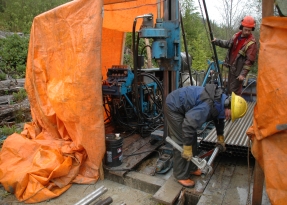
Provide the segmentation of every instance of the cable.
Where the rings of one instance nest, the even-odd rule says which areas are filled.
[[[151,49],[153,48],[149,45],[145,45],[142,49],[141,51],[141,55],[143,55],[143,52],[145,48],[150,47]]]
[[[149,152],[151,153],[154,152],[159,152],[156,150],[149,150],[147,151],[141,152],[128,155],[123,155],[123,158],[128,157],[129,157],[142,154]]]
[[[253,83],[257,81],[256,79],[254,80],[245,87],[242,91],[240,95],[242,95],[243,92]]]

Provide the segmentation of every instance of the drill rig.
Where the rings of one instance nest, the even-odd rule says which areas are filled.
[[[133,82],[135,78],[131,69],[123,65],[119,65],[117,66],[113,66],[107,70],[107,80],[104,81],[102,86],[104,106],[107,117],[107,119],[115,125],[117,125],[133,132],[137,131],[143,136],[149,135],[150,131],[156,128],[156,126],[161,126],[163,121],[162,116],[163,116],[162,103],[163,88],[161,83],[153,74],[145,72],[137,73],[138,83],[136,87],[139,100],[136,102],[134,93]]]
[[[164,3],[158,2],[157,16],[155,20],[153,14],[146,14],[138,16],[134,19],[132,31],[133,51],[133,70],[126,66],[113,66],[107,70],[107,79],[103,83],[103,89],[104,103],[107,119],[120,127],[124,127],[132,133],[138,132],[143,137],[151,135],[152,140],[160,140],[164,141],[167,137],[167,123],[163,116],[163,106],[166,96],[174,90],[180,87],[181,77],[184,71],[183,61],[185,60],[187,65],[191,85],[193,85],[192,81],[190,59],[188,54],[180,10],[178,0],[166,0]],[[159,68],[142,69],[143,61],[143,56],[139,55],[139,42],[140,38],[145,38],[152,39],[151,54],[152,58],[158,63]],[[222,86],[218,64],[211,61],[203,85],[204,87],[207,82],[219,82],[219,86]],[[158,161],[158,171],[169,168],[172,155],[172,150],[170,145],[162,149],[165,158]],[[185,49],[185,56],[181,52],[181,30]],[[139,31],[136,31],[137,19],[142,19],[142,24]],[[160,12],[163,11],[163,16]]]

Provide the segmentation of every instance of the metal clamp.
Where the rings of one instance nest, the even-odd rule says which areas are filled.
[[[199,169],[204,169],[206,167],[207,163],[205,159],[201,159],[196,157],[192,157],[191,160]],[[166,140],[169,143],[175,148],[182,153],[183,152],[183,148],[180,146],[175,142],[168,136],[167,135]]]

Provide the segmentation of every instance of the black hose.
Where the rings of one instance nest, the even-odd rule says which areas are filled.
[[[138,45],[135,41],[135,31],[136,27],[137,19],[135,19],[133,25],[132,35],[133,49],[133,56],[134,72],[134,80],[133,85],[134,83],[134,91],[136,112],[139,113],[138,104],[138,78],[137,74],[138,74],[137,66],[137,62],[138,48],[137,50]],[[136,39],[139,41],[139,38]],[[140,119],[139,117],[138,119]]]
[[[157,85],[161,93],[162,96],[163,94],[163,88],[160,82],[154,75],[147,73],[140,73],[141,76],[145,76],[151,78]],[[161,113],[159,114],[155,117],[149,118],[150,117],[145,117],[145,119],[150,120],[154,120],[161,116],[162,112],[162,104],[161,107],[159,107],[160,105],[152,99],[157,106],[157,107],[161,108]]]
[[[141,51],[141,55],[143,55],[143,52],[145,48],[150,47],[151,49],[153,48],[149,45],[145,45],[142,49]]]

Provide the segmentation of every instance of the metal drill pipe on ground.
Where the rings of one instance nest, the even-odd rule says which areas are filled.
[[[248,138],[246,135],[246,131],[251,124],[252,124],[252,120],[253,110],[256,103],[257,102],[248,102],[248,109],[246,114],[243,118],[239,119],[233,123],[230,121],[226,121],[224,132],[225,137],[226,149],[227,147],[226,153],[227,155],[240,156],[246,156],[248,152],[247,150],[248,144]],[[217,137],[215,128],[209,132],[204,139],[200,141],[200,148],[204,150],[208,150],[213,149],[217,140]]]
[[[236,133],[238,133],[239,136],[242,136],[244,132],[244,136],[245,134],[245,133],[247,129],[247,128],[252,120],[252,116],[251,118],[252,113],[251,109],[249,109],[246,115],[243,120],[241,120],[240,124],[237,124],[239,125],[235,128],[237,128]],[[234,144],[237,145],[239,145],[240,138],[238,137],[235,142]]]
[[[112,203],[113,201],[114,200],[110,197],[107,198],[102,200],[101,200],[93,204],[94,205],[108,205]]]
[[[215,158],[219,152],[220,151],[220,147],[218,145],[214,150],[210,158],[207,163],[208,166],[206,166],[207,168],[209,166],[210,168],[211,166],[211,165],[213,162]],[[202,171],[202,174],[206,174],[205,175],[209,173],[211,170],[208,170],[204,168]]]
[[[106,192],[107,192],[108,189],[103,186],[102,186],[96,190],[85,197],[75,204],[73,205],[87,205],[89,204],[99,197]]]
[[[248,106],[249,108],[247,112],[245,117],[238,120],[234,122],[234,125],[231,131],[233,133],[237,133],[235,136],[235,134],[226,138],[226,144],[236,145],[235,144],[239,137],[238,136],[241,132],[245,132],[247,130],[243,130],[241,126],[243,125],[243,126],[247,124],[247,122],[249,123],[250,118],[252,119],[253,110],[255,103],[248,103]]]
[[[248,121],[245,125],[243,130],[245,130],[244,133],[241,134],[246,136],[244,139],[243,136],[239,143],[240,144],[241,144],[248,146],[247,142],[246,144],[244,144],[244,142],[247,138],[248,140],[248,138],[246,134],[246,130],[249,129],[247,128],[251,126],[253,121],[253,116],[252,118],[253,114],[254,113],[250,113],[249,116]]]

